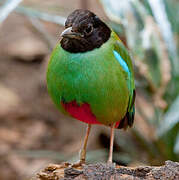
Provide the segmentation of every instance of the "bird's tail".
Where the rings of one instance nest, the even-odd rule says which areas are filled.
[[[128,111],[122,120],[121,120],[117,128],[120,129],[122,128],[127,129],[128,125],[130,127],[133,125],[135,112],[135,105],[133,105],[133,106],[129,112]]]

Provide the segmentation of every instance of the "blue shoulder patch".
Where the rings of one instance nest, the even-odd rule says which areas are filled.
[[[113,50],[114,55],[115,57],[118,61],[122,67],[124,71],[128,73],[128,76],[130,76],[130,72],[127,64],[123,59],[119,53],[115,50]]]

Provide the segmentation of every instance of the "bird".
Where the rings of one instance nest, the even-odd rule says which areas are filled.
[[[78,9],[72,12],[67,18],[65,24],[65,30],[61,33],[60,38],[56,46],[52,52],[47,69],[47,89],[53,101],[59,110],[66,115],[83,122],[87,124],[86,134],[80,152],[79,160],[75,165],[81,165],[86,163],[86,155],[87,143],[91,128],[93,124],[104,125],[110,127],[110,142],[109,155],[107,163],[113,163],[112,158],[113,153],[114,133],[115,129],[125,129],[133,125],[135,112],[135,90],[134,73],[132,59],[127,49],[114,31],[94,13],[88,10]]]

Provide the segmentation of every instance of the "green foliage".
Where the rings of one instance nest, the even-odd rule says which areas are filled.
[[[158,129],[158,134],[160,137],[172,130],[179,122],[179,111],[178,113],[179,107],[179,95],[176,99],[170,106],[166,113],[164,114],[163,119],[160,123]]]

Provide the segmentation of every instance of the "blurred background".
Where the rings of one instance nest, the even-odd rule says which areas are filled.
[[[150,165],[159,165],[163,164],[165,160],[179,161],[179,17],[179,0],[64,0],[0,0],[0,163],[1,173],[0,180],[22,180],[32,178],[35,173],[50,163],[59,163],[63,161],[76,161],[78,158],[78,152],[81,146],[85,132],[85,124],[70,118],[65,117],[60,113],[52,102],[47,92],[46,83],[46,69],[50,54],[52,50],[59,38],[60,33],[63,29],[64,22],[69,13],[78,8],[89,9],[95,13],[117,32],[121,39],[130,51],[134,61],[137,97],[136,100],[136,113],[134,126],[126,131],[120,130],[116,130],[114,147],[114,161],[119,164],[127,166]],[[93,126],[90,136],[88,144],[87,162],[105,162],[108,156],[109,138],[110,129],[103,126]]]

